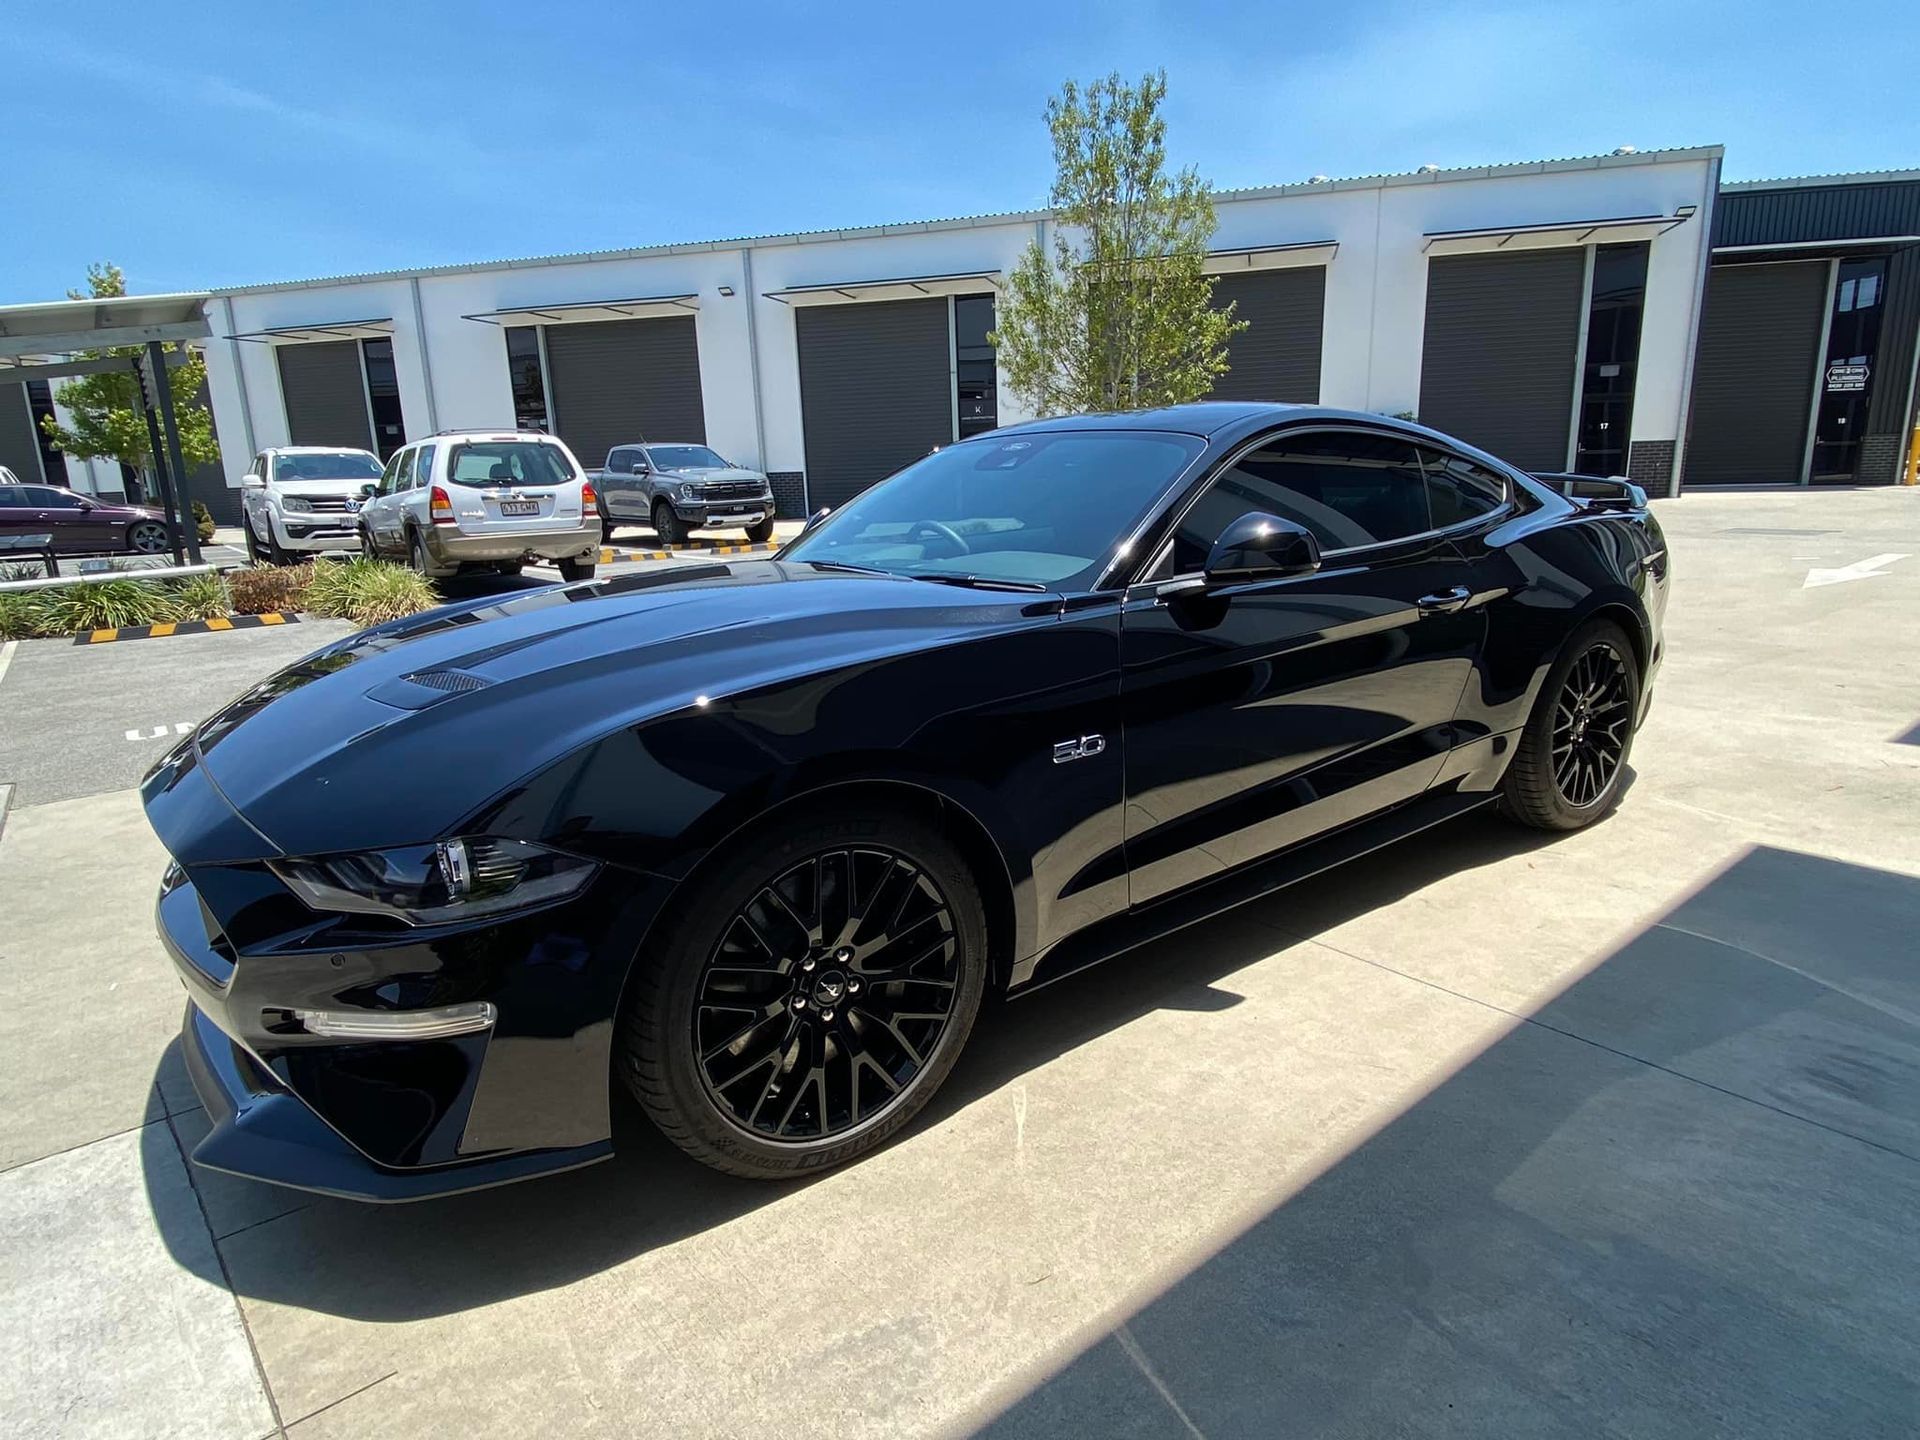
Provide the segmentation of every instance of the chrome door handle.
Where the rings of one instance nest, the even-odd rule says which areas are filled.
[[[1416,603],[1418,609],[1424,613],[1453,613],[1465,607],[1472,598],[1470,590],[1457,586],[1446,591],[1421,597]]]

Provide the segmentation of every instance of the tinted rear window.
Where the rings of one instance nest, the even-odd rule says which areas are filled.
[[[502,485],[556,485],[570,482],[575,477],[563,453],[557,446],[535,441],[488,441],[467,443],[454,447],[448,463],[448,479],[453,483],[471,487]]]

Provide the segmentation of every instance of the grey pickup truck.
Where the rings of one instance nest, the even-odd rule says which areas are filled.
[[[604,531],[609,537],[616,525],[651,525],[664,545],[682,544],[693,530],[742,527],[752,542],[764,542],[773,535],[775,508],[769,482],[765,474],[733,465],[702,443],[634,443],[613,447],[603,469],[591,474]]]

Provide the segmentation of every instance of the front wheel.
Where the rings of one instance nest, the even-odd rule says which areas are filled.
[[[655,501],[651,512],[653,525],[660,543],[669,547],[677,546],[685,543],[689,533],[666,500]]]
[[[952,1069],[977,1015],[989,973],[984,902],[970,867],[942,832],[923,818],[882,808],[853,807],[834,815],[800,815],[775,823],[740,845],[687,893],[640,958],[623,1014],[616,1064],[642,1107],[673,1143],[709,1166],[750,1179],[787,1179],[847,1162],[887,1141],[925,1105]]]
[[[746,527],[746,535],[750,543],[759,544],[765,543],[771,539],[774,533],[775,526],[773,518],[768,518],[760,522]]]
[[[381,558],[380,553],[374,541],[371,533],[365,526],[361,526],[358,531],[359,547],[359,552],[362,558],[369,561],[376,561]]]
[[[1607,813],[1619,799],[1639,709],[1640,675],[1634,651],[1623,629],[1607,620],[1595,620],[1576,631],[1549,672],[1502,784],[1501,809],[1511,818],[1536,828],[1565,831],[1583,828]]]

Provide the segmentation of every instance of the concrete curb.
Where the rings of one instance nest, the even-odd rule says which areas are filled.
[[[76,645],[93,645],[125,640],[164,638],[179,635],[199,634],[298,623],[301,617],[297,613],[283,612],[268,612],[257,615],[239,615],[204,620],[158,623],[146,626],[96,629],[74,635],[72,643]]]

